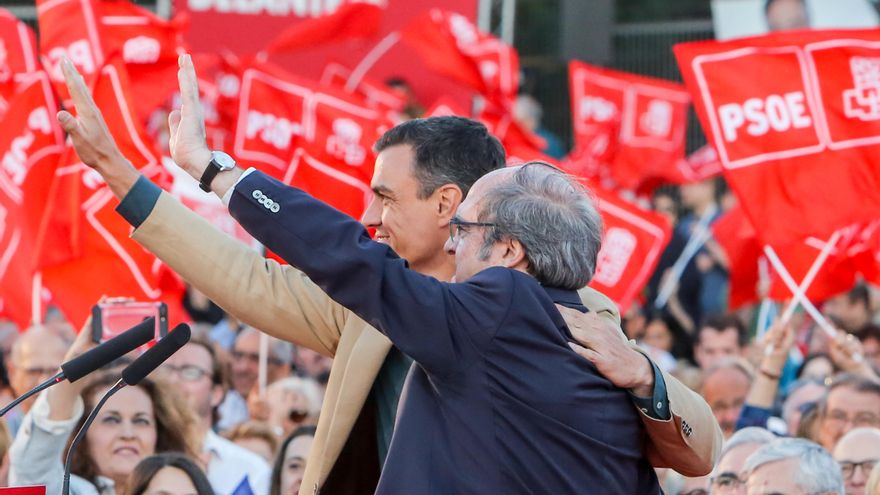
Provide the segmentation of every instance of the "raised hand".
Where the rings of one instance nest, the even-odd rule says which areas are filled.
[[[199,97],[199,89],[194,66],[190,55],[184,54],[179,57],[179,65],[178,78],[181,96],[181,108],[170,113],[168,119],[170,133],[169,147],[174,162],[197,180],[201,177],[211,158],[211,153],[207,145],[203,111]]]
[[[83,163],[99,172],[116,196],[122,199],[140,175],[122,154],[112,136],[82,77],[68,59],[64,58],[61,65],[65,80],[77,113],[77,117],[64,110],[58,112],[57,119],[64,130],[70,135],[74,148]]]

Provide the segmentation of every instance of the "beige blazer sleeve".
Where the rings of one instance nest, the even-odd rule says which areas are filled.
[[[191,284],[225,310],[243,322],[276,337],[304,346],[331,357],[335,354],[344,323],[350,312],[336,303],[300,271],[265,258],[242,243],[221,232],[167,193],[162,192],[150,215],[132,234],[133,239],[153,253]]]
[[[709,406],[702,397],[692,391],[674,377],[664,372],[663,376],[666,386],[671,418],[665,421],[653,419],[639,410],[648,436],[645,452],[652,465],[658,468],[671,468],[685,476],[693,477],[706,475],[711,471],[720,453],[723,437],[721,430]],[[586,308],[598,314],[609,318],[620,326],[620,317],[616,305],[601,293],[588,287],[578,292]],[[631,340],[630,345],[644,354]],[[621,330],[621,336],[626,339]]]

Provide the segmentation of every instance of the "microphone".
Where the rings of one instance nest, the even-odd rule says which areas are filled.
[[[150,317],[119,335],[60,365],[62,371],[24,394],[20,396],[0,410],[0,418],[20,403],[45,389],[66,379],[71,383],[136,349],[150,341],[154,336],[155,318]]]
[[[109,398],[124,387],[130,385],[136,385],[190,340],[191,333],[190,326],[181,323],[122,371],[122,378],[109,390],[102,397],[95,406],[72,441],[66,456],[62,491],[63,495],[69,495],[70,472],[73,454],[100,410]]]

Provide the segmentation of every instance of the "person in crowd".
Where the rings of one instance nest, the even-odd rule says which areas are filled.
[[[124,387],[107,400],[83,440],[72,454],[70,493],[74,495],[114,495],[125,491],[129,475],[144,457],[157,453],[175,451],[197,456],[196,424],[193,413],[168,385],[147,377],[135,386]],[[62,459],[69,448],[73,433],[79,430],[97,402],[119,379],[119,370],[81,379],[73,383],[62,382],[41,393],[23,421],[21,428],[10,449],[10,484],[21,486],[41,484],[47,486],[47,493],[61,493],[63,473]],[[87,322],[63,361],[85,352],[91,345],[90,322]]]
[[[127,488],[123,495],[216,495],[204,472],[194,460],[184,454],[168,452],[149,456],[140,461],[133,471],[127,484]]]
[[[419,101],[414,91],[408,81],[402,77],[393,77],[386,80],[386,86],[395,91],[404,99],[404,106],[401,117],[407,120],[419,118],[425,114],[426,109]]]
[[[254,419],[265,421],[278,438],[284,438],[291,432],[302,425],[313,424],[317,422],[323,399],[323,394],[321,388],[316,381],[310,378],[293,376],[280,379],[272,383],[267,387],[266,396],[260,407],[251,408],[255,411]]]
[[[5,486],[9,486],[8,481],[8,476],[10,463],[8,454],[10,446],[12,442],[12,437],[5,420],[0,419],[0,487]]]
[[[820,405],[817,418],[817,442],[830,451],[834,449],[839,439],[850,430],[860,427],[880,428],[880,384],[862,376],[850,374],[846,374],[835,377],[824,399]]]
[[[737,422],[754,378],[754,373],[749,364],[741,359],[727,358],[721,360],[704,372],[702,390],[702,394],[710,406],[721,428],[725,438],[729,438],[735,431]]]
[[[796,372],[796,377],[800,379],[807,379],[824,380],[832,376],[838,372],[833,363],[829,354],[825,352],[816,352],[806,356]]]
[[[810,27],[810,20],[805,0],[766,0],[764,7],[764,13],[767,24],[768,32],[798,29],[805,29]]]
[[[786,422],[787,430],[790,435],[795,435],[800,425],[801,417],[805,410],[809,410],[816,407],[825,395],[826,391],[824,380],[806,379],[799,379],[791,384],[788,388],[788,394],[782,405],[782,419]]]
[[[833,456],[840,465],[846,488],[846,495],[863,495],[866,491],[867,482],[872,470],[880,461],[880,429],[860,427],[850,431],[839,440],[833,451]]]
[[[694,357],[697,364],[703,371],[707,370],[725,358],[733,358],[742,356],[748,343],[748,334],[745,326],[739,318],[733,315],[708,316],[698,328],[694,338]]]
[[[773,441],[761,447],[748,457],[744,470],[748,473],[747,488],[749,494],[822,495],[845,495],[844,486],[840,468],[828,452],[819,445],[804,439],[782,438]]]
[[[555,159],[562,159],[566,153],[561,141],[556,135],[542,126],[543,108],[536,98],[527,94],[519,94],[514,103],[513,114],[515,121],[524,129],[537,135],[545,141],[544,147],[540,151],[544,154]]]
[[[781,435],[785,435],[789,433],[787,426],[779,419],[774,417],[777,396],[779,389],[779,383],[785,366],[795,341],[795,332],[793,324],[789,321],[784,323],[776,319],[770,327],[758,347],[761,351],[761,360],[757,368],[756,378],[751,385],[743,407],[736,422],[737,429],[748,426],[755,426],[769,429]]]
[[[85,120],[61,114],[63,125],[73,136],[81,159],[101,173],[116,196],[125,199],[119,210],[136,227],[135,238],[225,308],[248,323],[335,358],[312,458],[305,473],[304,489],[313,492],[317,487],[328,492],[347,486],[372,494],[390,439],[396,405],[409,362],[384,336],[334,303],[309,280],[291,267],[268,262],[242,245],[232,241],[167,197],[149,191],[144,210],[131,209],[132,202],[150,187],[124,159],[108,137],[99,112],[70,64],[62,64],[77,106],[88,109]],[[397,126],[376,145],[380,158],[372,181],[377,194],[365,213],[364,224],[377,230],[377,238],[389,244],[415,270],[447,281],[453,272],[453,258],[442,250],[451,215],[478,176],[504,165],[503,149],[489,138],[484,127],[462,118],[439,117]],[[679,396],[670,410],[676,421],[661,421],[646,414],[642,417],[652,442],[645,448],[656,465],[669,466],[687,474],[700,475],[710,471],[721,437],[707,404],[671,376],[662,375],[667,394]],[[183,110],[172,114],[174,160],[193,176],[201,177],[205,167],[198,164],[206,156],[199,105],[196,98],[186,97]],[[660,383],[621,339],[608,338],[592,344],[599,355],[609,357],[600,365],[613,384],[627,388],[636,370],[653,383]],[[598,335],[620,333],[616,310],[599,294],[586,288],[580,295],[593,313],[576,317]],[[188,56],[182,56],[180,78],[185,95],[192,95],[196,84]],[[243,172],[236,168],[234,173],[219,174],[210,187],[222,195],[235,184]],[[221,257],[223,266],[231,268],[221,275],[214,268]],[[169,234],[177,238],[174,249],[166,249]],[[682,421],[692,426],[681,429]]]
[[[332,367],[332,359],[313,350],[302,346],[296,346],[294,353],[294,371],[300,376],[309,377],[316,380],[320,383],[324,377],[328,376]]]
[[[236,444],[258,455],[268,463],[272,463],[278,448],[279,439],[270,426],[264,422],[260,421],[248,421],[238,425],[232,429],[224,432],[224,437]]]
[[[684,294],[678,294],[683,307],[690,313],[691,320],[695,322],[701,321],[710,315],[717,315],[724,311],[724,296],[727,285],[727,260],[726,256],[715,240],[710,236],[697,253],[688,263],[696,268],[698,275],[699,290],[691,293],[697,300],[687,301],[683,298]],[[680,187],[681,203],[689,212],[681,217],[676,229],[685,240],[700,234],[700,230],[707,228],[720,216],[721,212],[718,202],[718,179],[708,179],[701,182],[685,184]]]
[[[40,326],[34,326],[25,331],[13,344],[8,365],[10,383],[16,397],[28,391],[57,373],[70,344],[55,332],[50,331]],[[23,417],[30,409],[37,398],[33,397],[20,404],[5,416],[14,437],[17,433]]]
[[[207,476],[217,493],[223,495],[246,482],[254,493],[265,494],[268,490],[270,471],[269,464],[257,455],[219,436],[213,429],[218,415],[217,410],[227,390],[226,365],[214,344],[205,337],[195,335],[179,350],[168,358],[160,368],[167,376],[169,382],[176,386],[180,396],[186,399],[197,418],[197,435],[200,440],[202,456],[207,462]]]
[[[880,325],[874,324],[869,324],[861,329],[856,335],[862,345],[864,358],[871,364],[875,370],[880,371]]]
[[[861,282],[848,292],[840,294],[829,299],[822,306],[823,314],[834,322],[836,326],[852,334],[857,334],[871,324],[873,315],[871,305],[869,288]]]
[[[747,478],[747,474],[744,469],[748,457],[761,447],[775,440],[776,436],[766,429],[755,427],[746,427],[736,432],[726,441],[718,462],[711,476],[711,490],[713,494],[718,495],[741,493]]]
[[[305,472],[305,468],[310,450],[314,441],[316,430],[315,426],[301,426],[294,431],[283,441],[273,464],[272,479],[269,495],[295,495],[299,493]]]
[[[220,419],[217,428],[224,430],[231,428],[238,424],[248,420],[251,415],[248,406],[249,395],[257,388],[259,365],[260,332],[252,327],[246,327],[237,335],[231,354],[231,387],[220,407]],[[274,338],[270,338],[267,362],[267,383],[271,383],[284,377],[290,376],[292,372],[293,347],[291,343]]]

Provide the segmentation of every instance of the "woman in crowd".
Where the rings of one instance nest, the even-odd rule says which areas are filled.
[[[186,401],[176,399],[170,395],[170,387],[162,386],[147,377],[139,385],[122,388],[106,402],[73,456],[70,490],[71,495],[112,495],[125,492],[128,479],[137,464],[144,458],[157,452],[177,451],[195,456],[194,415],[186,407]],[[78,431],[96,403],[118,381],[119,371],[115,370],[87,377],[74,383],[62,382],[41,394],[25,418],[10,451],[11,464],[10,481],[11,485],[47,484],[47,493],[60,493],[63,475],[62,459],[67,451],[73,432]],[[88,322],[64,359],[70,359],[91,347]]]
[[[146,457],[135,467],[127,484],[125,495],[214,495],[214,492],[204,472],[191,458],[179,453],[164,453]]]
[[[305,469],[306,460],[313,441],[316,429],[314,426],[301,426],[286,438],[282,444],[273,466],[270,495],[296,495],[299,491]]]

